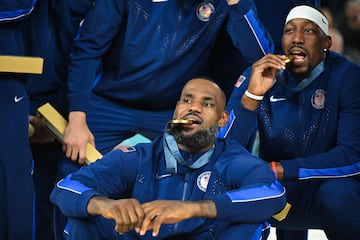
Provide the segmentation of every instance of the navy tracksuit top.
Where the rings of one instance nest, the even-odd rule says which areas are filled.
[[[185,1],[181,0],[157,1],[144,1],[103,0],[96,2],[87,15],[77,37],[74,42],[68,79],[69,91],[70,111],[86,111],[88,106],[88,98],[92,89],[97,94],[118,103],[134,108],[150,110],[168,110],[173,109],[182,87],[189,79],[203,75],[209,75],[209,60],[217,37],[221,29],[226,27],[234,45],[238,48],[249,63],[254,61],[266,53],[273,51],[273,46],[257,18],[254,11],[255,7],[253,1],[243,0],[238,4],[230,6],[224,0],[216,0],[212,1],[215,11],[208,21],[201,21],[197,16],[196,12],[198,5],[204,1]]]
[[[141,203],[159,199],[194,201],[209,199],[215,201],[218,215],[216,219],[195,218],[183,221],[177,224],[162,227],[159,237],[163,238],[181,233],[186,233],[208,231],[209,227],[217,230],[216,226],[225,222],[252,223],[261,223],[283,208],[285,201],[285,192],[282,186],[275,181],[274,175],[265,162],[253,156],[240,145],[234,141],[222,139],[218,139],[215,144],[215,149],[209,163],[202,167],[194,169],[178,164],[178,172],[174,174],[169,173],[166,168],[163,146],[163,138],[159,137],[151,143],[138,144],[133,148],[125,148],[112,151],[96,162],[70,175],[58,183],[51,196],[52,201],[60,207],[63,213],[69,217],[89,217],[86,207],[90,198],[97,195],[103,195],[113,199],[128,197],[136,198]]]

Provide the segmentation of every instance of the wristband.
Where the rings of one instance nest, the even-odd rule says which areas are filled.
[[[250,93],[247,89],[244,94],[249,98],[253,100],[259,101],[263,100],[264,96],[261,96]]]
[[[271,167],[272,171],[276,174],[275,175],[276,180],[278,178],[277,173],[276,166],[276,162],[272,161],[271,163]]]

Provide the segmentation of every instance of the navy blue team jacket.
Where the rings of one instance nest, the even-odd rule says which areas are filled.
[[[19,21],[16,20],[22,19],[30,15],[36,3],[36,0],[23,0],[19,1],[9,0],[2,0],[0,6],[0,19],[1,29],[0,33],[1,35],[0,54],[5,55],[17,55],[21,56],[25,55],[24,41],[24,37],[23,28],[19,27]]]
[[[285,193],[283,188],[275,179],[273,173],[264,161],[251,155],[239,144],[234,141],[222,139],[216,140],[214,152],[209,163],[198,169],[192,169],[178,164],[178,172],[174,174],[169,173],[166,168],[163,146],[163,137],[155,139],[152,143],[137,144],[134,149],[114,150],[93,164],[82,168],[77,172],[58,182],[51,195],[52,202],[59,206],[62,212],[69,217],[89,217],[86,207],[90,198],[97,195],[102,195],[114,199],[129,197],[136,198],[142,203],[157,199],[194,201],[208,199],[213,200],[216,204],[218,216],[215,220],[200,218],[196,218],[183,221],[177,224],[162,226],[159,236],[161,238],[182,233],[215,231],[217,224],[226,222],[251,223],[261,223],[283,208],[285,203]]]
[[[209,59],[221,27],[225,27],[235,45],[250,64],[266,53],[273,52],[273,45],[257,18],[254,10],[255,6],[252,0],[243,0],[237,4],[229,7],[225,0],[212,0],[216,12],[206,21],[201,21],[197,16],[197,9],[202,1],[187,1],[179,0],[157,1],[145,1],[103,0],[97,2],[90,10],[75,41],[70,63],[68,80],[69,88],[69,111],[86,111],[88,106],[88,100],[92,87],[95,93],[101,96],[132,108],[151,110],[166,110],[173,109],[182,87],[190,78],[209,74]]]
[[[330,51],[327,55],[324,65],[324,71],[310,84],[299,92],[291,90],[299,83],[286,69],[282,75],[283,81],[278,80],[267,93],[256,111],[247,110],[241,105],[240,100],[248,84],[250,73],[250,68],[244,73],[234,90],[227,106],[228,110],[235,113],[227,136],[237,140],[245,146],[258,129],[260,142],[259,151],[260,157],[268,161],[280,161],[285,170],[285,179],[304,179],[317,178],[321,179],[360,176],[360,129],[358,125],[360,118],[360,67],[342,56]]]

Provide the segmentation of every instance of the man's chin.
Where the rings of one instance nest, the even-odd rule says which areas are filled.
[[[307,78],[311,73],[311,71],[310,71],[308,66],[306,65],[301,65],[299,66],[295,66],[291,68],[292,73],[297,76],[303,78]]]
[[[188,136],[192,135],[198,131],[199,131],[199,129],[193,128],[184,128],[180,131],[182,132],[184,136]]]

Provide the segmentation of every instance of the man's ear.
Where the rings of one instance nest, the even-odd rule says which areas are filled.
[[[325,38],[324,45],[324,49],[329,50],[332,44],[332,41],[331,36],[326,36]]]
[[[229,118],[229,113],[227,111],[223,111],[221,114],[220,118],[218,122],[219,127],[224,127],[226,125]]]

